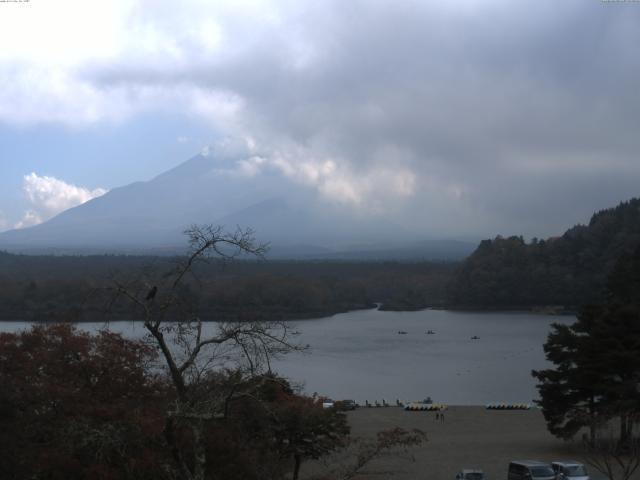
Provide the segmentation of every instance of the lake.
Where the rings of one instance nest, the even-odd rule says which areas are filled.
[[[551,323],[573,323],[574,317],[544,315],[514,312],[460,312],[441,310],[425,310],[413,312],[389,312],[372,309],[355,311],[319,319],[292,322],[300,333],[299,343],[311,345],[308,352],[291,354],[274,362],[274,370],[298,383],[302,383],[307,394],[315,392],[335,398],[350,398],[361,402],[385,399],[389,402],[418,400],[429,396],[436,402],[460,405],[486,404],[492,402],[529,403],[538,396],[530,371],[547,367],[542,346],[549,332]],[[109,328],[130,337],[140,337],[143,333],[142,324],[135,322],[110,322]],[[24,322],[1,322],[0,330],[13,331],[30,326]],[[79,324],[82,329],[94,330],[103,327],[103,323]]]

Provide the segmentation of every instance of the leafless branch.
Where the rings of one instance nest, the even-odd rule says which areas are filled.
[[[630,440],[623,445],[616,439],[608,437],[598,439],[592,446],[588,441],[584,445],[584,452],[583,456],[586,463],[590,465],[604,475],[610,480],[629,480],[640,467],[640,439],[636,438]]]

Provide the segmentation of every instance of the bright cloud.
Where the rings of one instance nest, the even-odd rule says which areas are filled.
[[[23,181],[23,191],[30,204],[31,208],[25,212],[23,217],[14,227],[18,229],[39,224],[68,209],[84,203],[94,198],[104,195],[108,191],[100,187],[92,190],[67,183],[54,177],[46,176],[38,176],[35,172],[24,176]]]
[[[235,176],[255,177],[261,174],[275,171],[295,182],[310,186],[334,202],[349,205],[365,212],[382,212],[395,201],[412,196],[415,192],[415,175],[410,169],[399,166],[392,168],[381,164],[363,171],[350,167],[349,162],[342,159],[327,157],[318,157],[313,149],[283,141],[275,149],[272,142],[261,143],[250,137],[227,137],[212,145],[205,147],[201,153],[205,156],[210,155],[221,161],[222,166],[217,171],[224,174]],[[381,159],[396,158],[381,154]]]
[[[640,71],[632,45],[640,44],[640,7],[623,2],[472,0],[421,2],[219,0],[181,0],[120,0],[99,3],[82,0],[55,0],[3,5],[0,20],[0,123],[30,125],[54,123],[80,127],[102,121],[122,122],[144,112],[173,112],[201,117],[221,135],[252,139],[254,145],[236,171],[249,177],[270,170],[315,189],[328,198],[364,209],[379,209],[394,202],[413,203],[413,211],[432,225],[478,221],[468,229],[494,232],[500,225],[488,225],[487,210],[505,219],[501,225],[511,230],[524,216],[561,227],[575,220],[576,211],[588,212],[623,199],[640,180],[637,87]],[[47,214],[34,208],[33,222]],[[548,211],[549,198],[562,207]],[[591,193],[596,186],[603,194],[597,199]]]

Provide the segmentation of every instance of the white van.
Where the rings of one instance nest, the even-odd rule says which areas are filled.
[[[556,474],[558,480],[591,480],[584,465],[581,463],[574,461],[558,461],[551,464],[553,469]]]

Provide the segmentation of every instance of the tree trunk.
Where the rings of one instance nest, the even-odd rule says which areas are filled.
[[[597,422],[596,418],[595,405],[595,401],[593,395],[590,399],[589,404],[590,421],[589,430],[590,437],[589,438],[589,446],[593,448],[596,444]]]
[[[180,450],[177,445],[175,435],[173,418],[167,417],[165,422],[164,435],[179,472],[179,476],[176,478],[181,478],[185,480],[192,480],[192,475],[184,459]]]
[[[619,444],[621,448],[625,448],[629,443],[629,434],[628,419],[628,415],[624,414],[620,414],[620,435]]]
[[[294,457],[294,463],[293,480],[298,480],[299,476],[299,473],[301,465],[301,457],[299,454],[295,454]]]
[[[596,427],[595,422],[592,421],[590,425],[590,429],[589,446],[593,448],[596,444]]]
[[[203,424],[202,420],[192,420],[191,424],[191,428],[193,436],[194,462],[194,469],[193,480],[205,480],[206,464],[206,451],[205,438]]]

